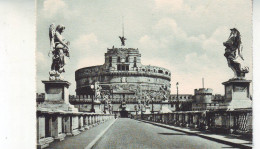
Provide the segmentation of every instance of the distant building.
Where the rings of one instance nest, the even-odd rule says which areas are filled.
[[[209,88],[199,88],[194,90],[194,94],[192,102],[192,109],[193,111],[210,110],[218,109],[220,105],[220,104],[224,102],[224,96],[223,96],[219,94],[213,95],[213,90]]]

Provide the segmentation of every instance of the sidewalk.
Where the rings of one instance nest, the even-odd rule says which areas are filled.
[[[110,120],[97,126],[90,128],[92,129],[86,130],[80,134],[76,136],[67,136],[66,135],[65,140],[59,142],[57,141],[50,143],[49,147],[45,148],[48,149],[83,149],[90,145],[91,144],[96,143],[94,142],[99,135],[108,127],[114,123],[117,120],[113,119],[111,120]]]
[[[187,128],[172,126],[170,125],[153,122],[142,120],[137,119],[139,120],[137,121],[141,121],[143,122],[152,124],[158,126],[174,130],[190,134],[199,136],[204,138],[207,139],[222,143],[230,145],[241,148],[253,148],[253,146],[252,141],[245,140],[239,139],[230,135],[211,134],[209,132],[205,132],[196,130],[194,130]]]

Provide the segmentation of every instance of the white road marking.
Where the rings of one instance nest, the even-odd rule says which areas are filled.
[[[106,132],[114,123],[117,119],[115,119],[110,125],[97,136],[89,145],[84,148],[85,149],[92,149],[92,148],[97,142]]]

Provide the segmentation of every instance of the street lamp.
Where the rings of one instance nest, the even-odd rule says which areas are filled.
[[[181,110],[179,108],[179,103],[178,90],[179,83],[177,81],[176,85],[177,93],[177,98],[176,103],[177,101],[176,106],[176,111],[177,111]]]
[[[153,107],[154,98],[151,99],[152,105],[152,115],[154,112],[154,105]]]
[[[91,88],[93,93],[92,96],[92,101],[91,112],[95,113],[94,104],[94,97],[95,93],[94,88],[95,90],[95,85],[91,84],[93,85],[90,85]]]

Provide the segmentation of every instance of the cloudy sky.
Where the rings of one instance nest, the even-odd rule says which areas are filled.
[[[233,72],[227,65],[225,57],[223,56],[224,52],[223,42],[227,40],[230,32],[230,28],[237,28],[241,33],[244,52],[245,63],[250,66],[250,70],[252,70],[252,25],[251,19],[252,11],[252,6],[251,1],[247,0],[150,0],[143,1],[137,0],[123,0],[119,1],[113,0],[108,1],[104,0],[42,0],[38,0],[36,5],[37,7],[37,41],[36,45],[37,79],[37,92],[44,92],[44,87],[40,80],[48,80],[48,73],[50,69],[51,61],[51,57],[48,57],[49,45],[48,28],[51,23],[62,24],[66,26],[64,37],[71,42],[71,57],[65,67],[66,73],[62,76],[71,83],[70,94],[75,94],[75,70],[83,67],[104,64],[104,54],[107,48],[116,47],[120,47],[120,42],[118,36],[122,34],[122,17],[124,17],[125,35],[127,39],[126,43],[126,47],[138,48],[142,55],[142,64],[160,66],[171,70],[172,76],[172,94],[176,93],[175,83],[179,81],[179,93],[193,93],[195,88],[202,88],[201,80],[203,76],[205,80],[205,87],[209,88],[213,88],[214,92],[224,94],[224,87],[221,83],[233,77]],[[248,79],[252,79],[252,71],[247,76]]]

